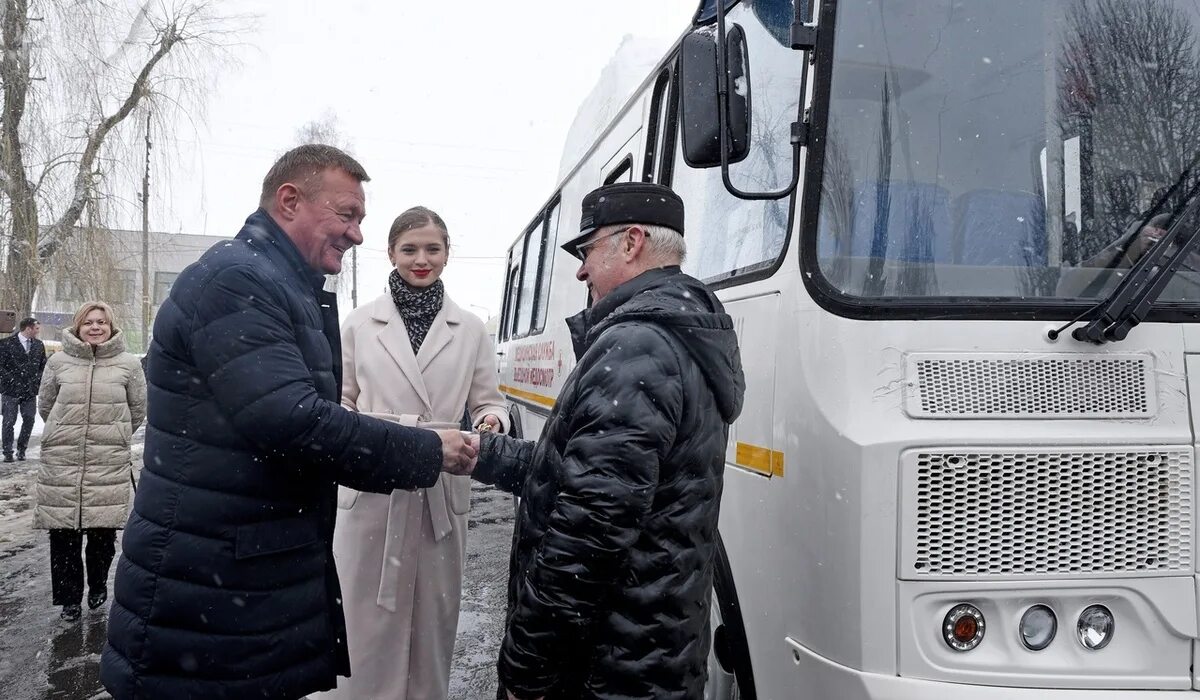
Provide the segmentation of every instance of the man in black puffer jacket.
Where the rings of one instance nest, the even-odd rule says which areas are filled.
[[[498,666],[502,689],[511,698],[701,698],[705,686],[714,553],[728,427],[740,413],[745,385],[733,323],[716,297],[699,281],[679,271],[683,255],[683,203],[670,189],[648,183],[623,183],[601,187],[584,198],[582,234],[563,247],[583,261],[576,277],[588,283],[594,306],[569,321],[578,362],[564,384],[539,442],[533,443],[484,433],[475,478],[521,495],[510,570],[508,623]]]
[[[458,430],[426,431],[352,413],[339,404],[342,363],[336,297],[323,291],[324,273],[337,273],[345,250],[362,242],[359,225],[365,213],[364,170],[353,158],[330,146],[306,145],[285,153],[265,177],[260,205],[234,240],[217,244],[181,274],[156,319],[148,363],[149,405],[144,464],[124,538],[99,677],[115,699],[294,699],[335,686],[337,675],[350,675],[344,617],[332,550],[338,484],[380,493],[434,485],[441,469],[462,474],[473,464],[474,452]]]

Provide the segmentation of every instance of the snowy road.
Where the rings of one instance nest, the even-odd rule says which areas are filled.
[[[98,663],[106,632],[106,611],[85,612],[82,622],[69,624],[59,621],[58,609],[50,604],[49,547],[46,532],[32,530],[32,483],[40,454],[35,436],[29,451],[29,461],[0,465],[0,687],[3,700],[96,700],[109,697],[98,683]],[[463,602],[450,684],[450,698],[465,700],[490,700],[495,694],[495,660],[501,637],[512,526],[512,502],[509,496],[477,484],[473,488]]]

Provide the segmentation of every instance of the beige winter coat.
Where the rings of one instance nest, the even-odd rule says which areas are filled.
[[[124,338],[119,330],[107,341],[94,349],[68,330],[63,333],[63,351],[53,354],[47,362],[38,399],[41,416],[46,424],[41,442],[41,465],[37,475],[34,527],[46,529],[124,528],[129,513],[132,471],[130,449],[132,435],[144,420],[146,407],[146,382],[138,359],[125,351]]]
[[[470,478],[443,474],[433,488],[382,495],[339,488],[339,508],[334,537],[334,553],[343,593],[352,676],[338,679],[338,690],[312,697],[360,700],[436,700],[446,697],[459,609],[470,497]],[[389,294],[351,312],[343,326],[343,403],[352,410],[388,417],[401,423],[435,428],[457,427],[467,406],[474,426],[487,414],[496,415],[507,429],[508,418],[495,369],[495,349],[480,320],[447,297],[415,357],[403,322]]]

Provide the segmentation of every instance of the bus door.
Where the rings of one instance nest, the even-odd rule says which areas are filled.
[[[735,57],[736,95],[743,103],[739,153],[728,164],[728,183],[722,173],[718,149],[716,161],[704,147],[721,131],[713,122],[716,100],[715,27],[703,27],[683,42],[669,104],[679,105],[673,157],[667,164],[671,188],[684,199],[687,255],[683,270],[706,282],[721,297],[736,326],[747,384],[742,414],[731,429],[726,462],[736,470],[726,478],[743,480],[756,493],[780,487],[778,479],[785,476],[784,426],[776,420],[777,382],[795,379],[776,367],[795,353],[777,354],[797,305],[796,246],[788,244],[792,225],[795,153],[790,125],[801,119],[801,84],[807,66],[802,54],[790,47],[792,5],[783,1],[738,4],[727,10],[729,56]],[[722,511],[722,534],[751,541],[762,524],[755,514]],[[730,187],[771,196],[747,198],[732,193]],[[791,249],[793,265],[784,263]]]
[[[764,477],[782,477],[784,473],[784,454],[776,445],[774,430],[774,413],[777,372],[777,346],[780,294],[773,290],[764,293],[724,300],[726,311],[733,319],[742,354],[746,388],[743,411],[730,430],[726,458],[728,464]]]
[[[796,438],[812,415],[805,380],[808,364],[803,342],[813,314],[800,276],[796,218],[799,144],[804,141],[806,54],[793,48],[793,3],[768,0],[733,5],[726,10],[728,71],[730,78],[730,117],[741,115],[738,124],[715,122],[717,100],[716,26],[702,26],[682,40],[670,104],[678,105],[673,153],[664,174],[684,201],[687,256],[683,269],[715,289],[736,327],[746,384],[742,413],[729,431],[719,532],[726,556],[717,569],[713,627],[725,641],[725,659],[709,666],[713,698],[736,679],[737,691],[727,696],[792,697],[797,693],[764,672],[784,653],[784,640],[795,633],[790,613],[804,569],[795,565],[809,547],[821,545],[820,537],[779,539],[792,519],[792,508],[815,478],[815,452]],[[721,133],[737,147],[721,164]],[[758,575],[768,561],[773,575]]]

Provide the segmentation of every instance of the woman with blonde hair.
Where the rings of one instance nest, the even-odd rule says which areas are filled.
[[[62,606],[61,617],[71,622],[80,618],[86,569],[89,609],[96,609],[107,601],[107,578],[115,551],[116,531],[126,525],[133,481],[130,447],[133,434],[144,421],[146,404],[146,384],[140,361],[125,350],[124,335],[116,327],[112,308],[102,301],[88,301],[75,314],[73,326],[62,333],[62,352],[55,352],[47,362],[39,395],[39,411],[45,423],[35,494],[34,527],[50,530],[52,595],[54,604]],[[81,550],[85,535],[88,543],[81,562]]]
[[[443,474],[433,488],[377,494],[340,487],[333,549],[342,586],[352,676],[338,679],[338,688],[319,698],[436,700],[446,698],[459,611],[471,486],[469,477]],[[343,363],[343,404],[351,409],[406,424],[434,428],[457,428],[467,408],[473,425],[505,431],[508,421],[495,370],[493,345],[479,317],[458,307],[446,293],[440,278],[449,257],[449,236],[444,220],[428,208],[415,207],[402,213],[390,227],[388,254],[393,265],[387,293],[349,313],[342,329]]]

